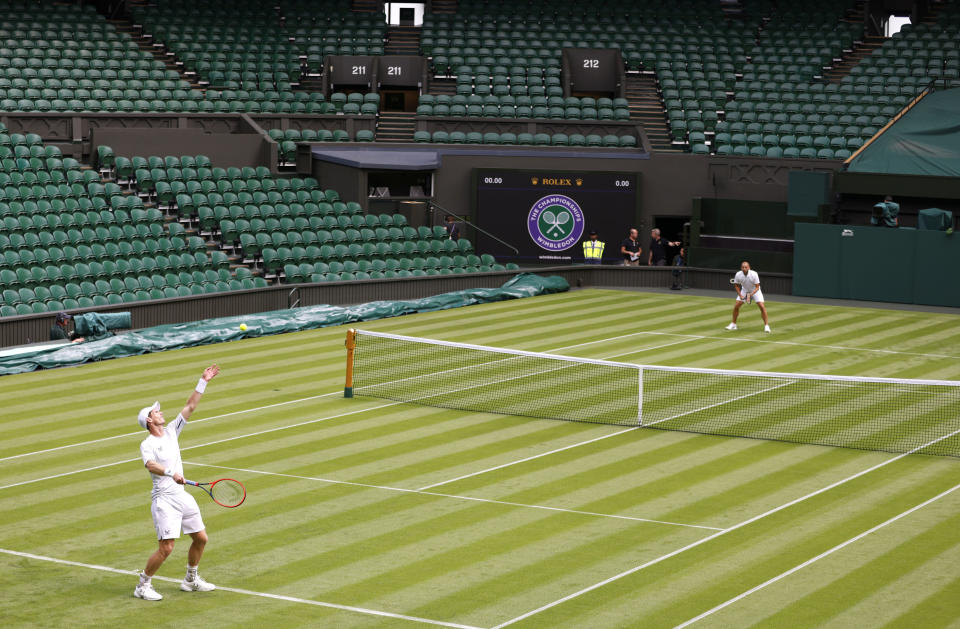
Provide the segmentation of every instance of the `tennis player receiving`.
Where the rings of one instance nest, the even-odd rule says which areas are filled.
[[[185,491],[182,461],[177,437],[191,415],[205,390],[207,383],[219,373],[219,366],[213,365],[206,369],[186,404],[172,424],[166,426],[164,416],[157,402],[140,410],[137,423],[151,433],[142,442],[140,448],[143,461],[152,478],[152,500],[151,511],[159,542],[158,549],[150,556],[134,591],[134,597],[155,602],[163,598],[152,586],[151,579],[172,551],[182,528],[193,540],[188,552],[188,565],[185,577],[180,586],[183,591],[213,591],[215,586],[203,580],[196,571],[208,539],[196,499]]]
[[[742,261],[741,270],[737,272],[732,281],[737,296],[732,315],[732,321],[725,329],[730,330],[738,330],[736,323],[740,309],[744,303],[755,302],[759,308],[764,324],[764,332],[771,333],[763,295],[760,289],[760,281],[757,272],[751,269],[748,261]]]

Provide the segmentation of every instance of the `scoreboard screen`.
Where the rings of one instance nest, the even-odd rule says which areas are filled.
[[[476,169],[474,173],[475,189],[475,213],[477,225],[518,249],[519,253],[479,231],[476,236],[478,251],[492,254],[499,260],[552,263],[583,261],[582,243],[592,231],[597,231],[599,240],[606,243],[603,257],[606,262],[620,261],[619,244],[638,220],[638,173],[596,172]]]

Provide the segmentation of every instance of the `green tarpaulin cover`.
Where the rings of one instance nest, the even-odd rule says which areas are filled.
[[[78,335],[90,340],[107,336],[111,330],[128,329],[132,327],[131,316],[130,312],[110,313],[94,313],[77,314],[74,318],[75,329]]]
[[[959,177],[960,173],[960,88],[930,93],[858,155],[848,166],[848,172]]]
[[[153,327],[87,342],[41,349],[36,352],[0,358],[0,376],[39,369],[75,365],[88,362],[235,340],[243,338],[283,333],[453,308],[568,291],[570,285],[561,277],[544,277],[524,273],[516,276],[497,289],[467,289],[415,300],[395,301],[379,301],[344,307],[322,305]],[[247,325],[245,332],[239,329],[241,322]]]

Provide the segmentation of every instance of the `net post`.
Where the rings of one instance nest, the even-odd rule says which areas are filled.
[[[638,374],[638,386],[637,415],[637,423],[639,427],[643,425],[642,419],[643,411],[643,367],[637,368]]]
[[[356,330],[352,329],[348,329],[346,335],[345,346],[347,350],[346,377],[345,376],[344,398],[353,398],[353,381],[354,359],[354,351],[356,347]]]

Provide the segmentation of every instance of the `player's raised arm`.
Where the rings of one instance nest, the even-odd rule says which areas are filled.
[[[184,419],[189,419],[192,413],[195,409],[201,397],[205,390],[207,383],[211,380],[219,373],[220,369],[215,363],[209,367],[205,369],[194,391],[189,398],[185,406],[182,410],[180,414]]]

